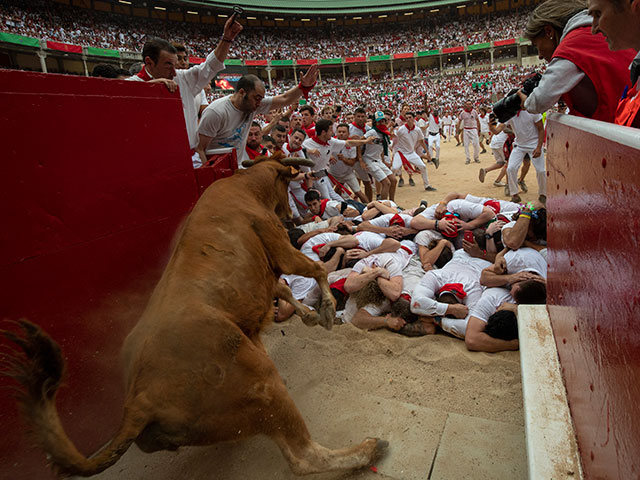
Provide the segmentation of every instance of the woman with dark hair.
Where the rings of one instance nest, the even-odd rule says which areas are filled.
[[[549,64],[539,84],[528,97],[521,91],[519,93],[525,109],[531,113],[543,113],[552,108],[561,98],[570,109],[570,114],[613,123],[619,100],[629,80],[628,68],[635,54],[632,50],[610,51],[605,37],[601,33],[591,35],[592,17],[587,14],[587,0],[547,0],[536,8],[528,19],[524,34],[537,48],[541,59],[547,60]]]

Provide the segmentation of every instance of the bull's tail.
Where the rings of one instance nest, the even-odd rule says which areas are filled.
[[[0,330],[4,336],[18,346],[21,350],[12,350],[3,360],[2,374],[16,380],[20,385],[16,396],[23,416],[33,439],[44,451],[54,471],[61,477],[73,475],[89,476],[99,473],[115,463],[126,451],[147,424],[147,420],[142,412],[138,414],[126,408],[120,429],[108,444],[89,459],[80,453],[64,431],[56,407],[56,395],[65,375],[65,364],[59,345],[39,327],[23,319],[18,323],[22,330],[22,335],[18,335],[10,331]]]

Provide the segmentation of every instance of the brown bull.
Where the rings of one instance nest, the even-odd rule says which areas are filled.
[[[189,217],[171,258],[140,320],[125,340],[123,348],[126,394],[120,429],[106,446],[88,458],[79,452],[63,429],[55,405],[56,394],[64,374],[64,363],[59,346],[40,328],[26,321],[20,322],[25,333],[21,336],[5,331],[6,336],[22,347],[24,354],[14,357],[12,370],[5,373],[17,379],[25,388],[20,400],[23,413],[35,438],[60,476],[97,474],[115,463],[134,442],[145,452],[240,439],[264,433],[276,441],[294,474],[307,474],[332,470],[358,468],[371,464],[381,453],[387,443],[371,438],[351,449],[330,450],[313,442],[305,424],[260,340],[260,332],[273,318],[272,301],[274,294],[294,304],[304,322],[331,328],[335,311],[324,269],[291,246],[278,217],[290,215],[286,187],[297,171],[283,164],[293,159],[279,161],[261,161],[251,168],[214,184],[202,196]],[[317,314],[294,300],[288,288],[276,282],[282,273],[315,278],[322,289],[322,304]]]

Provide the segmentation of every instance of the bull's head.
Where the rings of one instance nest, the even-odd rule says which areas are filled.
[[[247,160],[243,161],[242,165],[247,168],[256,165],[262,165],[267,168],[272,170],[275,175],[275,183],[272,192],[275,197],[275,213],[281,218],[291,219],[292,213],[289,204],[288,184],[294,178],[300,174],[299,167],[304,166],[312,167],[315,163],[311,160],[303,158],[288,158],[279,152],[270,157],[258,157],[254,160]]]

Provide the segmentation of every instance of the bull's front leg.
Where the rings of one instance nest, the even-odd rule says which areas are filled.
[[[318,323],[328,330],[332,328],[335,316],[335,307],[336,303],[330,290],[327,278],[327,273],[323,266],[307,257],[291,245],[283,228],[278,223],[265,219],[253,224],[254,229],[260,237],[274,267],[279,269],[284,274],[293,274],[315,279],[320,287],[322,295],[320,306],[318,312],[320,318]]]
[[[291,304],[294,308],[297,315],[299,315],[305,325],[310,326],[315,326],[320,322],[320,318],[317,312],[307,307],[306,305],[294,298],[290,288],[282,283],[277,283],[274,292],[275,296]]]

